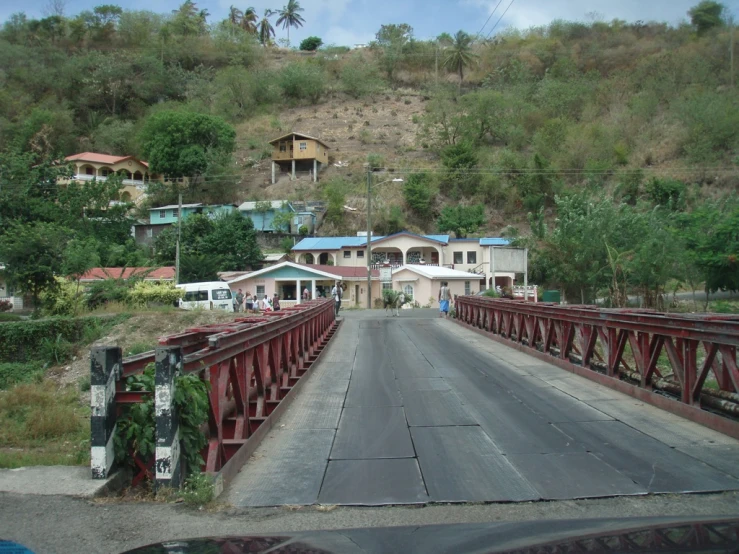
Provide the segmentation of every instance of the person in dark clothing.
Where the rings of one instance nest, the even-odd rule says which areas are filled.
[[[274,293],[272,306],[274,311],[278,311],[280,310],[280,306],[279,297],[278,293]]]

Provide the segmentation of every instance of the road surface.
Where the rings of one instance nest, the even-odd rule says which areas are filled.
[[[380,311],[346,312],[342,326],[288,411],[225,492],[222,500],[238,507],[326,504],[371,505],[556,500],[651,494],[739,490],[739,442],[484,338],[426,310],[409,310],[390,318]]]

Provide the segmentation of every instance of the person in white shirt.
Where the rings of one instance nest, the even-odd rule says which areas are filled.
[[[339,311],[341,307],[341,299],[343,295],[343,291],[340,282],[336,282],[333,288],[332,287],[331,295],[334,300],[335,304],[335,315],[339,316]]]

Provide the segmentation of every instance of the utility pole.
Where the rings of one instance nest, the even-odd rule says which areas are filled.
[[[175,284],[180,284],[180,251],[181,231],[182,209],[182,192],[179,192],[178,201],[177,231],[176,252],[176,267]]]
[[[370,164],[367,164],[367,250],[366,254],[367,260],[367,308],[372,309],[371,290],[371,256],[372,258],[371,249],[371,190],[372,172]]]
[[[730,87],[733,88],[735,87],[734,71],[734,32],[735,28],[733,16],[729,19],[729,23],[731,27],[730,32]]]

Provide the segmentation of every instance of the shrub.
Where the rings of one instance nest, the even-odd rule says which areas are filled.
[[[43,374],[43,369],[41,363],[37,362],[26,362],[20,363],[13,362],[9,363],[0,363],[0,389],[4,390],[16,384],[31,382]]]
[[[112,302],[114,303],[127,304],[129,301],[129,295],[130,289],[133,283],[122,279],[105,279],[105,280],[92,283],[87,292],[86,302],[88,310],[94,310],[101,306]]]
[[[491,288],[484,291],[483,296],[493,298],[500,298],[501,295],[493,288]]]
[[[212,478],[206,474],[202,473],[198,473],[192,475],[186,479],[181,496],[185,503],[191,506],[200,506],[209,503],[214,497],[214,488]]]
[[[367,162],[371,170],[376,170],[382,168],[384,165],[385,161],[383,156],[379,154],[371,153],[367,155]]]
[[[48,289],[41,293],[40,298],[43,304],[43,310],[46,314],[54,316],[71,316],[76,315],[84,309],[84,300],[82,291],[80,291],[78,284],[59,277],[54,277],[58,285],[54,288]]]
[[[429,218],[431,215],[431,204],[433,195],[429,175],[425,173],[414,173],[407,176],[403,188],[403,194],[405,202],[412,212],[418,216],[424,218]]]
[[[172,305],[183,296],[184,292],[180,289],[176,288],[174,284],[167,282],[161,283],[141,281],[135,284],[130,294],[130,299],[132,304],[141,307],[153,304]]]
[[[278,81],[284,95],[288,98],[298,100],[308,100],[313,103],[317,102],[323,94],[325,90],[325,76],[319,67],[305,63],[293,62],[284,68],[279,74]]]
[[[13,309],[13,305],[10,301],[6,300],[0,300],[0,313],[5,312],[11,311]]]
[[[299,48],[302,51],[314,51],[318,49],[323,43],[321,38],[314,36],[310,36],[305,39],[300,43]]]
[[[375,94],[380,91],[384,84],[377,71],[376,67],[368,62],[360,54],[350,59],[341,71],[340,80],[343,89],[345,93],[354,98],[358,98]]]
[[[303,225],[301,225],[299,229],[299,234],[305,236],[309,233],[309,229],[307,226]]]
[[[0,313],[0,322],[9,322],[20,321],[23,319],[20,315],[11,313]]]
[[[39,351],[41,358],[52,364],[60,364],[70,359],[74,351],[74,345],[62,337],[64,336],[60,333],[54,338],[44,338],[41,342]]]

